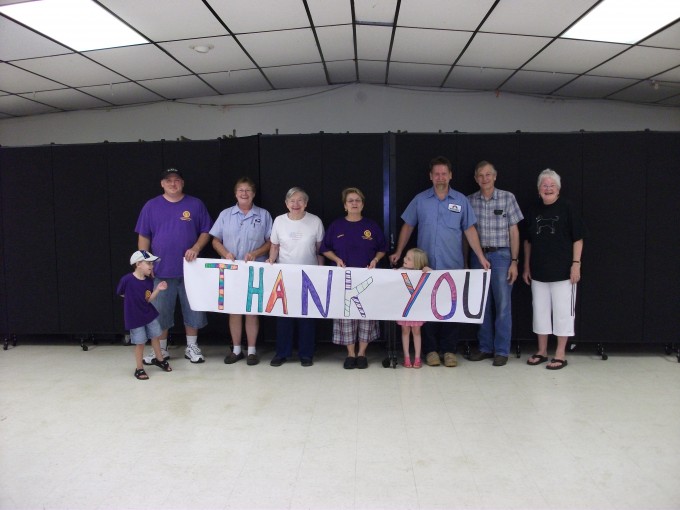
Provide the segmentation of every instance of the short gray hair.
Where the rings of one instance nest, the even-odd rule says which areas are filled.
[[[300,187],[291,187],[286,194],[285,201],[288,202],[289,200],[294,194],[299,193],[301,194],[306,204],[309,200],[309,197],[307,193]]]
[[[547,168],[540,173],[538,177],[537,187],[540,188],[542,180],[546,178],[551,178],[555,183],[558,189],[561,190],[561,179],[558,173],[551,169]]]

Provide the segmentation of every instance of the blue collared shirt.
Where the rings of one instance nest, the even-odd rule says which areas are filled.
[[[255,205],[245,214],[244,214],[237,205],[222,211],[209,233],[222,242],[225,248],[232,253],[238,260],[243,260],[246,254],[260,247],[270,238],[273,221],[269,212]],[[268,254],[257,257],[257,261],[264,261]]]
[[[444,199],[440,200],[435,193],[433,187],[416,195],[407,207],[401,217],[405,223],[413,227],[418,227],[417,246],[427,252],[430,267],[437,270],[452,269],[464,269],[464,260],[462,250],[462,237],[465,231],[476,223],[476,216],[466,196],[451,188]]]

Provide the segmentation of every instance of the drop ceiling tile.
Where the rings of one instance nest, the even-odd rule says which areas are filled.
[[[458,57],[473,34],[469,32],[426,29],[417,29],[398,27],[396,30],[391,59],[393,61],[452,65]]]
[[[638,102],[642,102],[655,103],[666,99],[675,95],[680,91],[676,88],[672,88],[663,83],[658,83],[658,88],[654,88],[653,82],[645,80],[617,93],[608,96],[609,99]]]
[[[164,98],[153,92],[135,83],[129,82],[117,83],[109,85],[100,85],[80,88],[82,91],[115,105],[137,104],[164,100]]]
[[[604,76],[621,77],[643,79],[663,72],[679,65],[680,65],[680,50],[663,49],[644,47],[635,47],[606,63],[592,70],[589,74],[600,76]]]
[[[0,90],[11,93],[20,93],[63,88],[63,85],[41,77],[35,74],[13,66],[9,64],[0,63]]]
[[[567,1],[541,0],[513,0],[509,1],[501,1],[492,12],[481,28],[481,31],[511,34],[538,35],[554,37],[561,33],[598,1],[594,0],[571,0]]]
[[[108,70],[102,66],[78,54],[66,55],[28,60],[20,61],[15,64],[27,70],[36,72],[48,78],[73,87],[103,84],[122,81],[125,78],[118,74]]]
[[[69,49],[46,38],[4,17],[0,17],[0,60],[7,61],[55,55],[69,53],[73,53]]]
[[[349,2],[339,2],[336,0],[307,0],[308,5],[311,13],[313,22],[316,27],[324,25],[347,24],[351,24],[352,20],[351,13],[351,7]]]
[[[323,56],[326,61],[350,59],[354,59],[354,52],[353,31],[351,26],[335,26],[329,27],[316,28]]]
[[[306,64],[267,68],[263,70],[275,88],[279,89],[312,87],[328,85],[322,64],[317,63]]]
[[[22,94],[23,97],[46,104],[58,109],[67,110],[87,109],[97,107],[108,106],[110,104],[101,100],[74,89],[59,89],[61,90],[44,91],[33,94]]]
[[[387,60],[392,31],[390,27],[372,26],[357,26],[357,55],[359,59],[368,60]]]
[[[60,111],[48,105],[44,105],[19,96],[11,95],[0,96],[0,112],[1,112],[7,115],[18,116],[27,116],[55,112]]]
[[[680,94],[671,97],[660,102],[660,104],[667,106],[680,106]]]
[[[228,33],[201,0],[164,0],[160,2],[156,0],[99,0],[103,5],[147,37],[154,41],[167,41],[181,39],[227,35]]]
[[[386,61],[370,61],[358,60],[359,74],[359,78],[362,83],[375,83],[384,84],[386,75]]]
[[[646,40],[641,44],[644,46],[652,46],[666,48],[680,49],[680,20],[673,25],[662,32]]]
[[[680,82],[680,66],[673,69],[663,73],[654,76],[653,78],[657,80],[667,81],[674,82]]]
[[[210,0],[210,4],[218,15],[233,32],[238,34],[254,32],[258,32],[296,28],[309,27],[310,24],[302,0]]]
[[[175,99],[197,97],[202,97],[215,95],[215,91],[201,80],[195,76],[179,76],[181,77],[166,78],[141,81],[140,84],[147,88],[168,99]]]
[[[450,68],[450,65],[439,65],[392,62],[389,67],[388,83],[396,85],[408,85],[430,87],[440,87],[442,84]]]
[[[513,70],[503,69],[494,69],[474,67],[456,66],[451,73],[444,86],[448,88],[473,89],[484,90],[495,90],[512,74]]]
[[[331,84],[352,83],[357,81],[357,76],[355,62],[352,60],[347,60],[343,61],[327,62],[327,68],[330,78]]]
[[[266,67],[316,62],[320,62],[320,55],[311,29],[302,29],[252,34],[238,35],[239,40],[251,56],[260,67]]]
[[[355,17],[357,21],[368,22],[390,23],[394,23],[397,0],[354,0],[355,8]]]
[[[602,98],[638,81],[636,80],[619,78],[592,76],[585,75],[580,77],[556,91],[556,95],[563,96],[589,98]]]
[[[148,44],[85,52],[85,55],[112,70],[131,80],[139,80],[168,77],[186,74],[187,70],[154,45]]]
[[[494,3],[494,0],[477,0],[473,2],[466,0],[412,0],[402,2],[397,23],[400,26],[462,30],[471,31],[476,30]]]
[[[460,65],[480,67],[505,68],[517,68],[521,66],[548,43],[551,39],[542,37],[530,37],[510,35],[488,34],[478,34],[457,63]]]
[[[222,36],[224,37],[196,39],[163,43],[159,45],[181,63],[194,73],[206,73],[253,68],[254,64],[231,36]],[[190,47],[201,45],[214,46],[208,53],[199,53]],[[186,70],[177,64],[183,71],[174,74],[185,74]]]
[[[577,77],[577,75],[572,74],[530,71],[520,70],[502,86],[502,91],[509,91],[518,93],[541,94],[548,94]]]
[[[540,71],[549,71],[582,74],[629,47],[626,45],[567,39],[558,39],[552,43],[527,64],[522,69]]]
[[[271,87],[258,69],[248,69],[246,70],[238,70],[226,72],[203,74],[200,76],[221,94],[230,94],[243,92],[271,90]]]

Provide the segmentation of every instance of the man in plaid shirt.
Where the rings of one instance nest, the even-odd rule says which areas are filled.
[[[478,331],[479,348],[470,355],[470,361],[479,361],[493,357],[493,366],[503,366],[508,362],[512,331],[511,298],[512,286],[518,275],[518,258],[520,243],[518,223],[524,218],[513,193],[494,188],[497,174],[493,165],[486,161],[482,161],[475,167],[475,179],[481,189],[468,197],[477,218],[476,226],[484,254],[491,265],[491,282],[484,319]],[[481,269],[478,257],[472,252],[470,268]]]

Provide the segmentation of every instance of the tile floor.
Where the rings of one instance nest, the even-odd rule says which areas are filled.
[[[182,358],[182,348],[171,348],[173,373],[149,367],[149,382],[133,379],[133,348],[102,342],[85,353],[77,345],[21,344],[0,354],[0,509],[512,509],[680,509],[680,365],[675,357],[660,352],[612,353],[607,362],[585,349],[570,354],[570,365],[559,372],[526,365],[527,352],[504,367],[491,367],[491,360],[473,363],[462,359],[458,368],[382,369],[383,347],[374,347],[367,370],[342,370],[343,350],[323,344],[312,368],[303,368],[295,361],[271,368],[272,345],[265,344],[260,366],[224,365],[225,347],[205,344],[206,364],[194,365]]]

